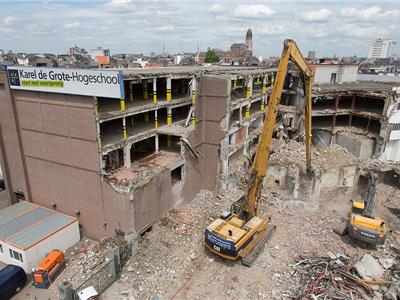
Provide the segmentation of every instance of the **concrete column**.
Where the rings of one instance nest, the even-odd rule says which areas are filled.
[[[254,77],[250,76],[246,86],[246,97],[247,99],[251,98],[252,94],[252,88],[253,78]]]
[[[240,106],[239,111],[239,122],[241,126],[243,123],[242,112],[243,114],[243,106]]]
[[[155,129],[158,129],[158,113],[156,109],[155,111],[155,121],[154,119],[155,123]]]
[[[167,109],[167,125],[170,126],[172,125],[172,109],[173,108],[169,107]]]
[[[172,136],[168,135],[167,138],[167,146],[168,148],[172,147]]]
[[[125,99],[121,99],[120,102],[120,109],[121,111],[125,111]]]
[[[149,112],[145,112],[144,116],[144,120],[147,124],[149,121]]]
[[[196,125],[195,112],[193,109],[191,119],[191,123],[192,125]]]
[[[126,140],[127,138],[126,122],[126,118],[124,117],[122,118],[123,130],[123,139]]]
[[[266,94],[267,89],[266,88],[267,78],[266,74],[263,78],[262,87],[262,93],[263,95]]]
[[[109,270],[109,274],[112,278],[116,278],[118,274],[118,272],[117,272],[120,266],[120,262],[119,249],[117,246],[109,246],[107,249],[107,260],[111,262],[109,264],[108,266]]]
[[[166,100],[167,102],[171,102],[172,98],[171,83],[171,79],[169,76],[166,80]]]
[[[157,103],[157,78],[153,78],[153,102],[155,106]]]
[[[131,150],[130,152],[131,145],[126,145],[123,147],[124,159],[124,167],[126,168],[130,168],[131,166]]]
[[[97,118],[99,114],[98,107],[98,99],[99,98],[95,97],[95,113]]]
[[[148,84],[147,79],[146,79],[142,81],[143,93],[143,99],[146,100],[148,99]]]
[[[133,99],[133,83],[131,80],[129,83],[129,101],[131,101],[132,103]]]
[[[159,136],[160,135],[156,134],[155,139],[155,152],[158,153],[159,151]]]
[[[236,89],[237,85],[237,81],[235,78],[233,81],[233,89]]]
[[[246,107],[245,116],[245,118],[247,121],[250,117],[250,104],[247,104]]]
[[[196,99],[197,82],[195,76],[192,80],[192,103],[194,106]]]
[[[339,96],[335,96],[335,111],[339,110],[338,109],[339,101]]]
[[[264,94],[261,98],[260,110],[263,111],[264,111],[265,107],[265,97]]]
[[[72,285],[69,281],[65,280],[64,280],[61,285],[58,286],[59,298],[61,300],[72,300],[74,299],[73,292],[73,287]]]

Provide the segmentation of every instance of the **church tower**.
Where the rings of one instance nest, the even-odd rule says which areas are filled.
[[[248,50],[252,55],[252,48],[253,44],[252,37],[252,31],[250,27],[247,31],[246,36],[246,45]]]

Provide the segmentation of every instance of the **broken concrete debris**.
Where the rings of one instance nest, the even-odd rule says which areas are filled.
[[[369,254],[365,254],[362,259],[355,263],[354,268],[361,277],[362,278],[366,280],[373,280],[382,279],[382,277],[384,273],[384,269],[379,262],[379,261]]]
[[[314,256],[302,255],[291,265],[293,269],[292,276],[299,277],[299,283],[297,287],[293,292],[292,298],[299,299],[317,299],[322,296],[325,299],[355,299],[358,297],[365,299],[384,297],[381,292],[387,291],[386,286],[390,286],[393,282],[390,276],[390,271],[386,271],[380,264],[379,261],[369,254],[365,254],[360,260],[356,261],[340,253],[333,253],[329,251],[326,256]],[[399,286],[395,283],[396,288],[392,287],[390,294]],[[377,290],[377,286],[382,286],[383,288]]]

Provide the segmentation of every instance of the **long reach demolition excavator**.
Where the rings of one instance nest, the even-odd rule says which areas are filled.
[[[214,253],[226,259],[233,260],[241,259],[243,265],[247,266],[251,266],[254,261],[264,248],[265,245],[271,238],[276,229],[275,225],[270,224],[270,219],[266,215],[260,216],[260,199],[263,182],[268,167],[270,152],[270,148],[272,137],[277,115],[277,107],[280,102],[285,79],[288,71],[290,61],[294,63],[300,71],[303,83],[305,99],[305,134],[307,170],[311,171],[311,134],[312,92],[311,88],[312,84],[312,71],[308,66],[295,42],[289,39],[285,39],[284,45],[272,92],[265,117],[261,135],[259,141],[253,163],[250,171],[249,186],[245,195],[233,203],[230,211],[225,211],[205,229],[205,241],[206,247]]]

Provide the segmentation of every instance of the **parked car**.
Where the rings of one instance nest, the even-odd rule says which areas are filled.
[[[0,271],[0,300],[8,300],[17,293],[20,292],[27,282],[27,277],[23,268],[15,265],[8,265],[1,270]]]

